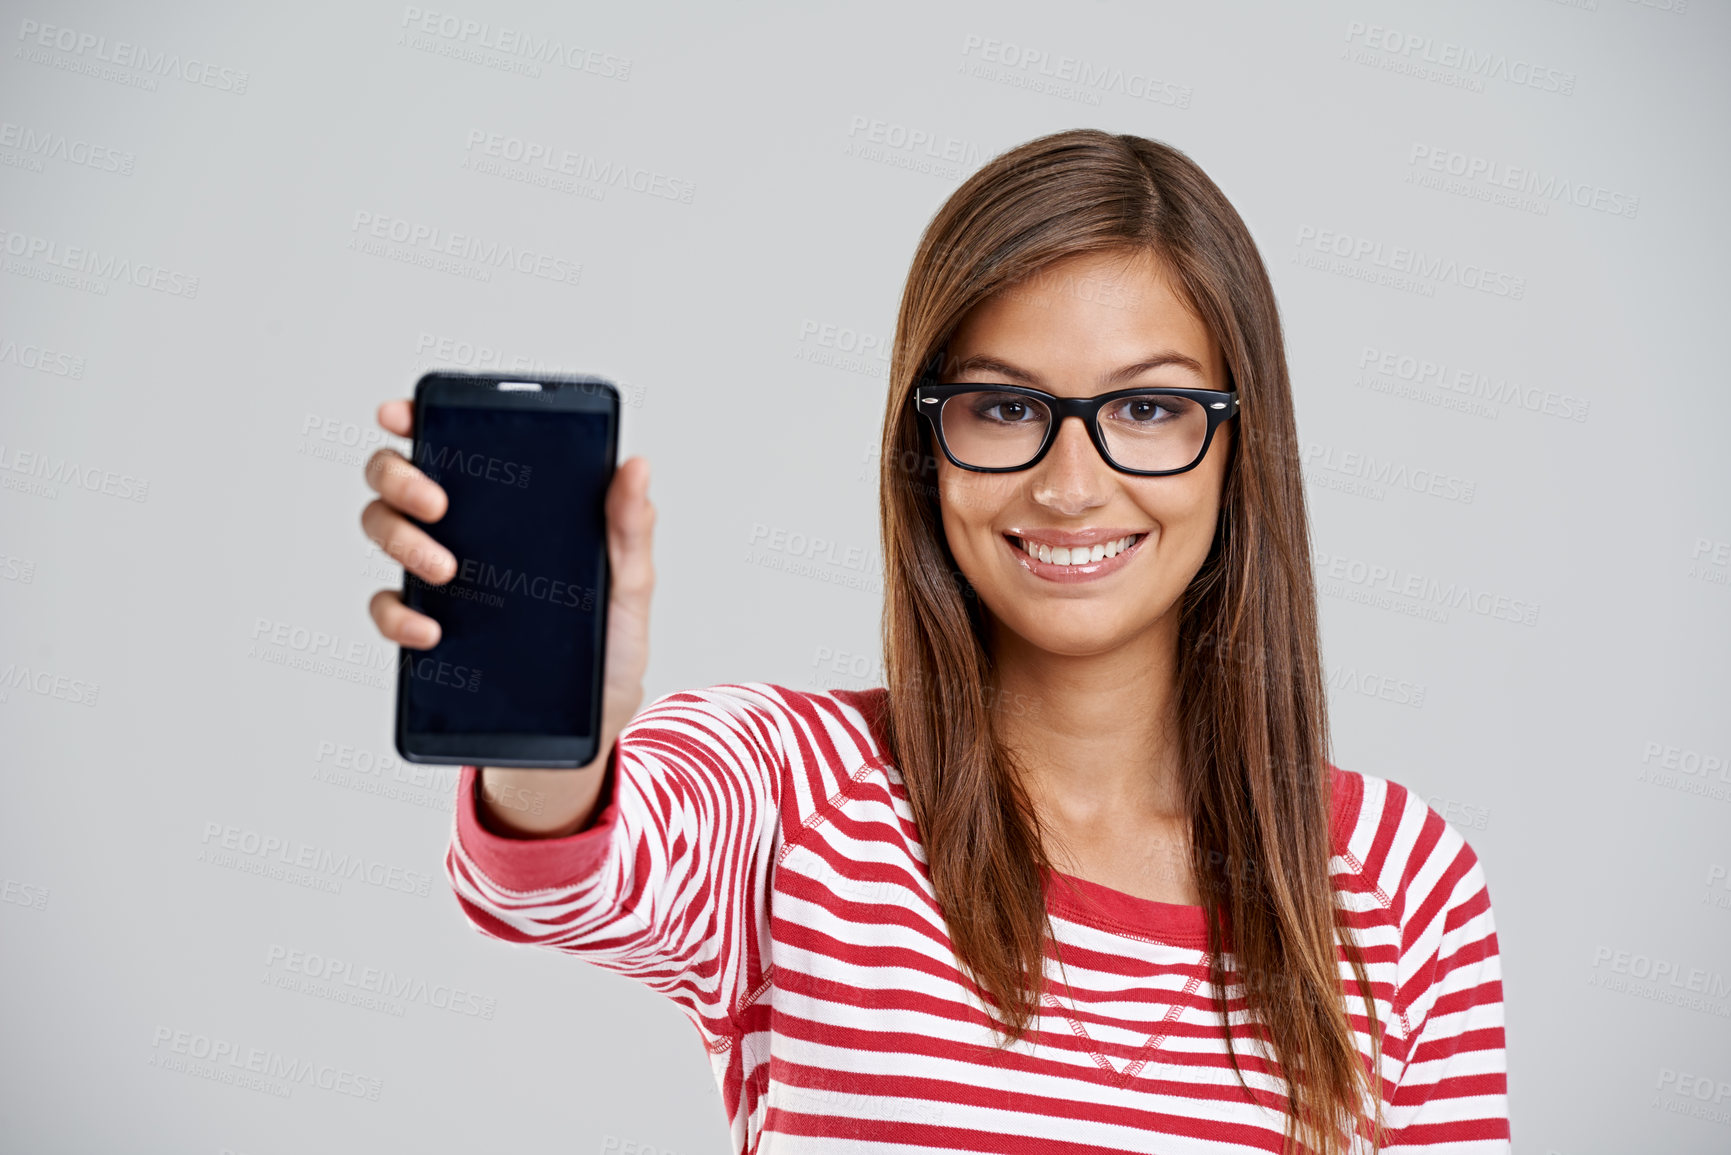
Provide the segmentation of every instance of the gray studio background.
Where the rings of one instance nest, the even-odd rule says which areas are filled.
[[[1314,519],[1336,762],[1414,787],[1466,835],[1485,862],[1503,950],[1513,1136],[1526,1153],[1731,1150],[1731,728],[1726,719],[1731,570],[1725,335],[1731,12],[1702,0],[780,5],[46,4],[0,7],[0,702],[6,798],[0,829],[0,1147],[9,1152],[726,1152],[726,1127],[697,1036],[670,1002],[575,959],[484,939],[463,920],[443,875],[454,777],[395,760],[390,661],[365,612],[369,594],[401,578],[357,528],[376,409],[429,369],[531,366],[606,373],[626,388],[622,452],[652,459],[658,579],[648,694],[733,680],[844,688],[880,684],[875,455],[897,301],[919,231],[963,177],[998,151],[1048,131],[1084,125],[1154,136],[1190,152],[1254,228],[1283,306]],[[317,1068],[329,1084],[247,1087],[208,1079],[184,1051],[227,1047]],[[359,876],[272,877],[269,846],[365,861]],[[532,255],[528,272],[433,251],[453,234]],[[511,52],[516,36],[564,45],[565,64]]]

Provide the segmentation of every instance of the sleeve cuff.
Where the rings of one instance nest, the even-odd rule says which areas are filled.
[[[616,741],[607,761],[596,813],[587,829],[559,838],[516,837],[494,833],[482,825],[479,810],[480,775],[478,766],[462,766],[458,784],[455,811],[455,834],[463,854],[491,880],[508,890],[531,891],[568,887],[592,877],[604,862],[620,822],[616,788],[618,745]]]

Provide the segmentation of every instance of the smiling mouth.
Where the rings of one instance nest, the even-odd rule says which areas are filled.
[[[1005,534],[1006,539],[1025,554],[1035,560],[1052,565],[1071,565],[1078,566],[1090,564],[1114,557],[1133,548],[1147,534],[1133,534],[1091,547],[1055,547],[1031,543],[1013,535]]]

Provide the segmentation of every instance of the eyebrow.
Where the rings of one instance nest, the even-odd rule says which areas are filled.
[[[1129,380],[1149,370],[1169,365],[1175,365],[1189,370],[1200,377],[1206,377],[1203,367],[1196,359],[1173,351],[1164,351],[1137,363],[1119,368],[1102,379],[1101,385],[1109,386]],[[960,361],[952,371],[956,377],[975,371],[986,371],[995,373],[1032,387],[1042,384],[1038,375],[995,357],[987,355],[974,355]]]

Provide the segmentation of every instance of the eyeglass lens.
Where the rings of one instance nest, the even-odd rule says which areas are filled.
[[[1122,397],[1102,406],[1097,422],[1111,460],[1126,468],[1152,471],[1179,469],[1192,465],[1200,453],[1208,428],[1208,415],[1201,401],[1151,390]],[[961,463],[982,468],[1015,468],[1026,464],[1037,454],[1053,418],[1050,408],[1037,398],[1009,392],[979,391],[946,398],[941,411],[942,433],[950,451]]]

